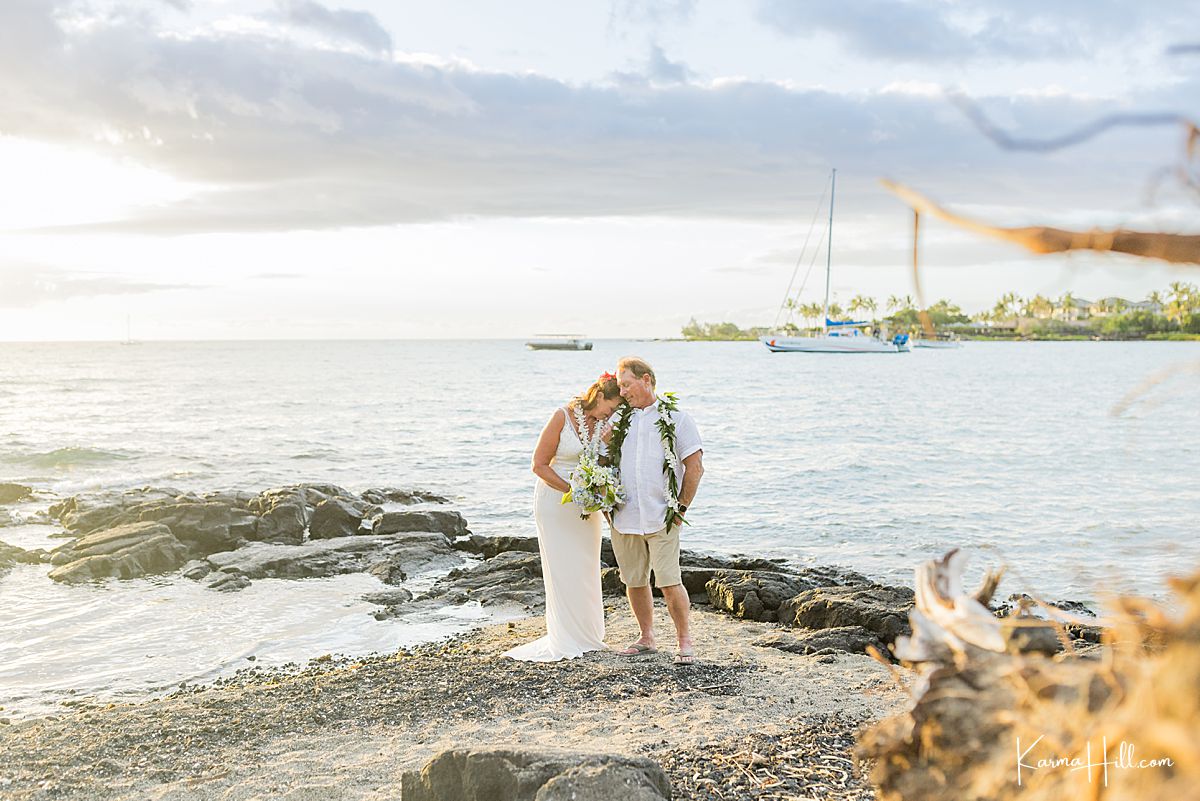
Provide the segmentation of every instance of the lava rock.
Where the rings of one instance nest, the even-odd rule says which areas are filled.
[[[868,654],[868,647],[873,647],[884,655],[891,655],[885,643],[873,632],[859,626],[849,626],[807,631],[798,635],[794,635],[782,632],[772,632],[753,641],[754,646],[773,648],[787,652],[805,655],[823,655],[841,653]]]
[[[154,522],[137,522],[90,534],[54,550],[51,563],[59,565],[48,574],[52,580],[74,584],[107,577],[127,579],[154,573],[164,573],[176,570],[184,563],[188,550],[171,532],[167,526]]]
[[[257,542],[297,545],[303,542],[306,528],[308,524],[308,509],[305,503],[303,492],[296,488],[284,488],[265,491],[252,503],[251,508],[260,515],[253,539]]]
[[[235,571],[250,578],[296,578],[319,577],[371,571],[382,563],[391,567],[402,565],[410,572],[447,568],[461,564],[461,557],[454,553],[443,535],[431,533],[410,533],[401,535],[374,536],[368,535],[316,540],[297,545],[251,543],[235,550],[209,555],[207,562],[220,571]]]
[[[32,496],[32,489],[25,485],[13,483],[0,483],[0,504],[16,503]]]
[[[206,554],[225,550],[236,545],[238,540],[232,529],[234,510],[225,503],[216,502],[156,505],[139,511],[139,520],[160,522],[168,527],[177,539],[194,547],[198,552]],[[242,512],[238,518],[246,517],[248,513]]]
[[[372,523],[372,533],[379,535],[406,532],[439,532],[450,537],[456,537],[467,533],[467,522],[458,511],[436,510],[419,511],[415,510],[384,512],[374,517]]]
[[[779,622],[789,626],[822,629],[858,626],[873,632],[886,644],[891,644],[897,636],[911,634],[908,613],[913,605],[914,592],[908,588],[869,583],[846,586],[820,587],[806,590],[781,603],[778,613]]]
[[[1007,618],[1001,628],[1001,635],[1004,641],[1006,650],[1010,653],[1039,653],[1052,656],[1062,650],[1064,646],[1054,625],[1034,618]]]
[[[454,549],[478,555],[486,559],[490,559],[502,553],[510,551],[517,551],[529,553],[539,553],[539,544],[536,537],[492,536],[482,536],[473,534],[467,537],[456,540],[452,543]],[[608,561],[608,565],[613,565],[616,561]],[[602,551],[601,559],[605,562],[604,556]]]
[[[437,755],[419,771],[406,771],[401,776],[400,796],[407,801],[598,801],[602,799],[620,799],[624,801],[662,801],[671,797],[669,781],[660,767],[648,758],[574,753],[564,751],[482,747],[447,750]]]
[[[387,503],[398,503],[406,505],[413,505],[427,503],[445,504],[450,502],[447,498],[433,493],[416,490],[407,490],[390,487],[386,488],[374,488],[364,491],[360,497],[365,501],[371,504],[380,505]]]
[[[338,537],[353,536],[360,532],[364,514],[369,510],[378,508],[360,501],[351,501],[341,498],[327,498],[316,505],[309,523],[309,539],[325,539]]]
[[[243,574],[236,572],[228,572],[222,571],[211,575],[210,579],[206,586],[210,589],[218,591],[227,592],[238,591],[244,589],[252,584],[251,580]]]
[[[544,603],[544,587],[539,555],[513,551],[503,553],[471,567],[453,570],[417,600],[424,601],[435,601],[440,604],[477,601],[482,605],[501,603],[513,603],[532,609]]]
[[[201,560],[192,560],[183,565],[180,572],[185,577],[194,580],[198,580],[203,578],[212,572],[212,567],[207,561]]]
[[[814,587],[812,580],[799,575],[777,572],[755,571],[717,570],[705,585],[705,590],[712,605],[739,618],[756,621],[774,622],[780,619],[780,607],[786,600]]]

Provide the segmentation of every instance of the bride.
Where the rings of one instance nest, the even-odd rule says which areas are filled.
[[[545,662],[577,657],[588,651],[604,649],[604,612],[600,581],[601,513],[594,513],[582,520],[576,503],[561,504],[562,495],[570,489],[569,477],[585,449],[598,450],[605,422],[621,402],[617,378],[606,372],[583,393],[553,413],[540,435],[532,460],[532,471],[537,477],[534,496],[534,517],[537,529],[546,599],[546,635],[503,654],[522,661]]]

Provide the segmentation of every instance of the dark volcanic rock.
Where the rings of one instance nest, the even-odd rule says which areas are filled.
[[[448,498],[432,493],[416,490],[407,490],[395,488],[372,488],[363,492],[360,497],[365,501],[371,504],[380,505],[387,503],[398,503],[408,505],[412,505],[424,503],[436,503],[440,504],[449,503]]]
[[[194,580],[198,580],[203,578],[212,572],[212,567],[206,560],[192,560],[182,566],[180,573],[185,577]]]
[[[298,545],[252,543],[233,551],[211,554],[206,561],[218,571],[236,572],[251,579],[323,577],[358,572],[374,571],[379,565],[402,567],[410,573],[450,567],[461,563],[461,557],[453,552],[444,536],[432,533],[410,533],[399,535],[374,536],[370,535],[317,540]]]
[[[540,556],[514,551],[502,553],[477,565],[452,571],[417,600],[424,601],[436,601],[440,603],[463,603],[476,600],[482,605],[504,602],[519,604],[528,608],[534,608],[544,602],[544,587],[542,579]]]
[[[110,491],[74,496],[51,506],[49,510],[52,517],[59,520],[68,529],[78,535],[84,535],[106,528],[138,521],[140,511],[157,505],[200,500],[197,496],[183,494],[174,488],[144,488],[119,491]]]
[[[1001,633],[1007,651],[1011,653],[1039,653],[1052,656],[1065,648],[1059,637],[1057,628],[1053,624],[1033,618],[1018,619],[1007,619],[1001,629]]]
[[[24,485],[13,483],[0,483],[0,504],[5,504],[14,503],[25,499],[32,496],[32,489]]]
[[[857,584],[848,586],[830,586],[806,590],[781,603],[778,614],[779,622],[792,626],[820,629],[860,626],[876,634],[887,644],[891,644],[897,636],[911,634],[908,613],[913,604],[914,592],[909,588],[875,584]]]
[[[237,591],[245,588],[251,585],[251,580],[247,577],[237,572],[229,572],[221,571],[209,575],[209,580],[206,586],[210,589],[225,592]]]
[[[467,533],[466,521],[458,511],[436,510],[420,511],[414,510],[386,512],[375,516],[372,523],[372,534],[387,534],[403,532],[439,532],[453,538]]]
[[[741,618],[757,621],[773,622],[780,619],[780,607],[788,599],[814,587],[813,580],[804,576],[782,572],[717,570],[706,583],[705,588],[712,606]]]
[[[797,635],[780,632],[775,632],[762,636],[752,643],[757,646],[774,648],[788,652],[806,655],[822,655],[842,652],[849,653],[866,654],[868,647],[872,646],[885,655],[891,655],[884,642],[873,632],[858,626],[850,626],[810,631]]]
[[[309,525],[309,539],[324,539],[336,537],[352,536],[360,532],[362,522],[368,511],[374,512],[378,508],[357,500],[352,501],[342,498],[329,498],[322,501],[315,507]]]
[[[536,537],[497,536],[493,537],[472,534],[468,537],[456,540],[452,545],[455,549],[470,553],[479,555],[486,559],[494,557],[499,554],[508,551],[519,551],[529,553],[539,553],[539,544]],[[616,562],[609,562],[610,566]]]
[[[526,750],[510,748],[464,748],[445,751],[437,755],[419,771],[407,771],[401,775],[401,797],[406,801],[589,801],[663,801],[671,797],[669,781],[660,767],[648,758],[573,753],[553,750]]]
[[[10,545],[0,541],[0,573],[4,572],[14,564],[22,561],[22,557],[26,554],[25,550],[19,547]]]
[[[252,503],[251,509],[260,515],[253,540],[260,542],[298,545],[303,542],[305,530],[308,523],[308,509],[305,503],[303,491],[297,488],[284,488],[265,491]]]
[[[116,577],[125,579],[172,571],[182,566],[188,552],[187,547],[178,541],[165,525],[153,522],[138,522],[124,525],[91,534],[54,550],[51,561],[58,566],[48,574],[51,579],[66,583],[79,583],[98,578]]]
[[[619,567],[605,567],[601,569],[601,586],[603,595],[616,595],[620,596],[626,594],[626,587],[620,577]]]
[[[409,590],[402,588],[397,589],[364,594],[361,599],[369,603],[385,606],[396,606],[412,600],[413,595]]]
[[[201,553],[212,553],[234,547],[239,539],[233,532],[235,510],[220,502],[206,502],[157,505],[139,511],[139,520],[160,522],[167,526],[177,539],[192,546]],[[244,526],[246,517],[255,520],[248,512],[238,512],[238,522]]]

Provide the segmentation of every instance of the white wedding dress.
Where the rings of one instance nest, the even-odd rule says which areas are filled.
[[[534,494],[534,517],[537,529],[545,590],[547,633],[541,638],[510,650],[503,655],[523,661],[546,662],[578,657],[586,652],[605,649],[604,611],[600,579],[601,513],[592,513],[587,520],[580,519],[580,508],[574,503],[561,504],[562,493],[538,478]],[[552,469],[566,481],[578,462],[584,446],[568,418],[564,420],[556,453],[551,463]],[[565,418],[567,411],[560,409]]]

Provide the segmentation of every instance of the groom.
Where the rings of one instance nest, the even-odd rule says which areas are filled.
[[[693,664],[694,652],[689,627],[689,596],[681,581],[679,532],[703,474],[701,438],[694,422],[689,414],[674,409],[673,397],[657,398],[655,373],[646,361],[629,356],[618,363],[619,391],[629,407],[614,428],[613,444],[627,498],[611,517],[611,538],[621,577],[627,588],[628,600],[641,632],[637,641],[617,653],[631,656],[656,651],[650,574],[653,569],[655,585],[662,591],[678,637],[677,664]],[[671,467],[663,467],[668,458],[665,443],[674,442]]]

